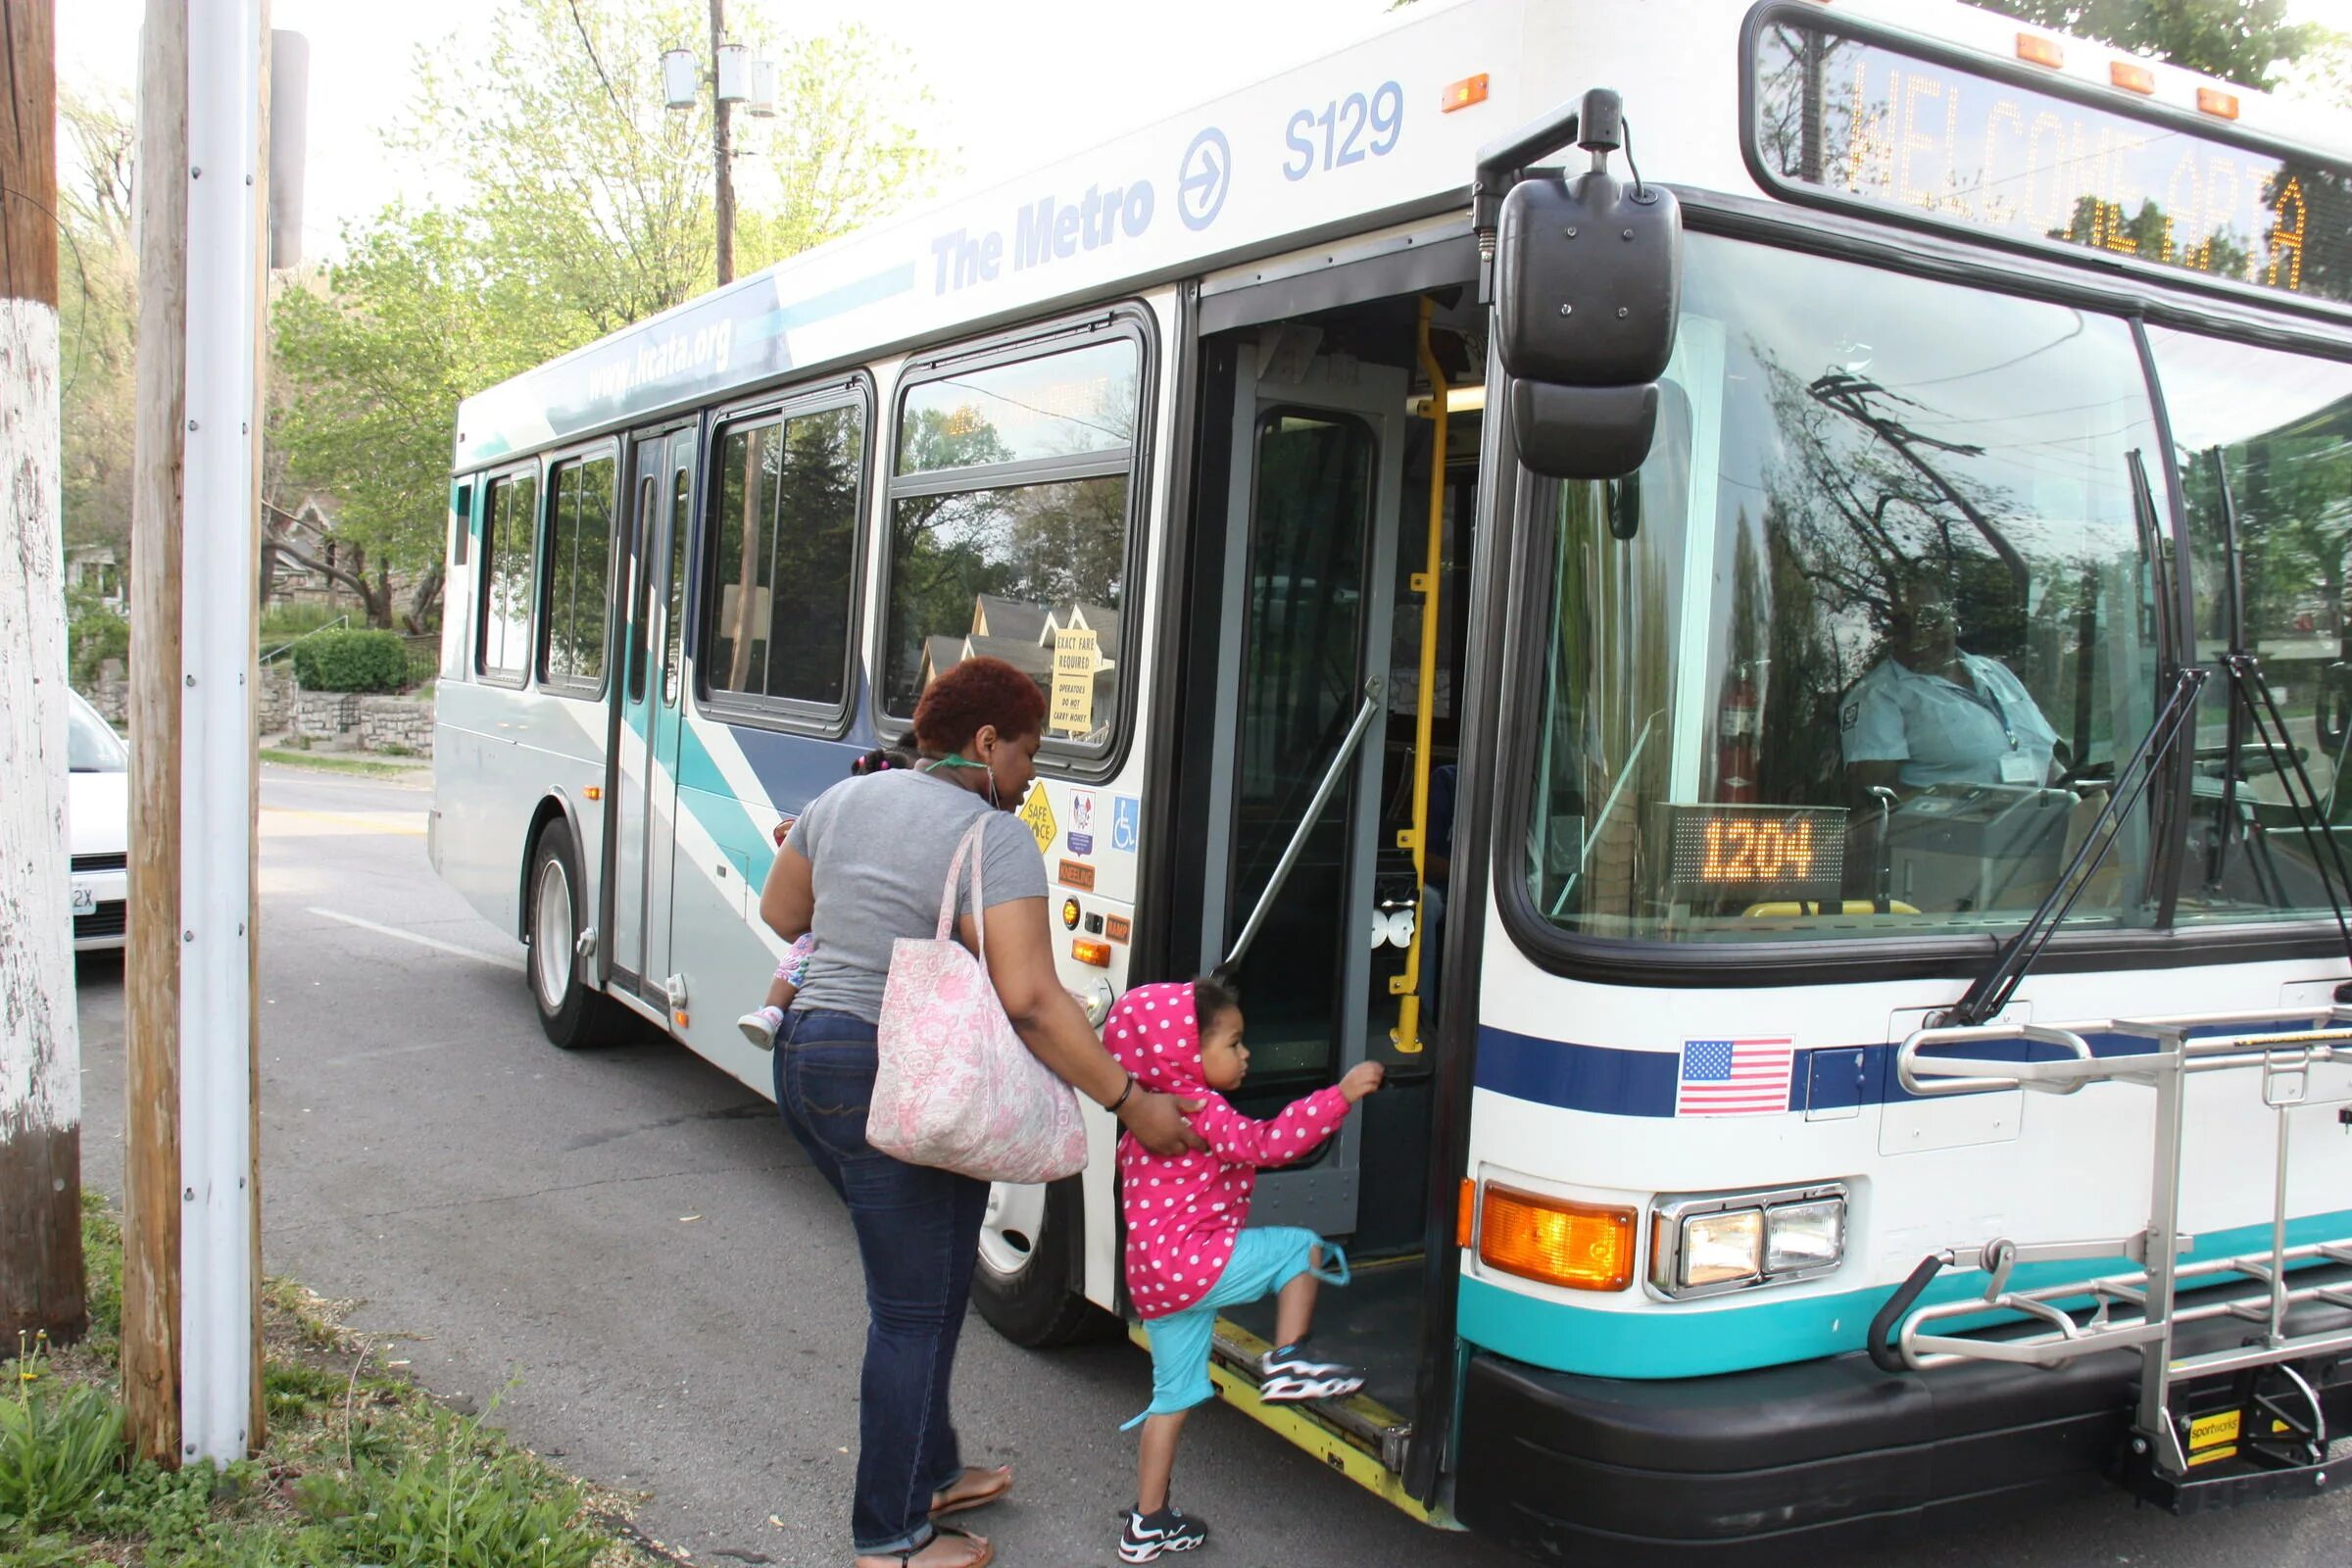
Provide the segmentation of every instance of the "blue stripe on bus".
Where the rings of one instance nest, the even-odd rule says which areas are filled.
[[[1457,1333],[1465,1343],[1536,1367],[1570,1373],[1641,1380],[1698,1377],[1771,1366],[1859,1350],[1865,1346],[1869,1321],[1891,1293],[1891,1286],[1828,1296],[1778,1298],[1768,1290],[1726,1306],[1723,1302],[1656,1303],[1635,1310],[1597,1310],[1523,1294],[1466,1275],[1459,1282]],[[2029,1289],[2114,1273],[2132,1267],[2122,1258],[2022,1265],[2013,1271],[2012,1286]],[[2260,1251],[2270,1245],[2270,1226],[2266,1223],[2202,1235],[2188,1256],[2199,1259]],[[2286,1229],[2289,1246],[2341,1238],[2352,1229],[2352,1210],[2292,1219]],[[1979,1271],[1945,1272],[1923,1295],[1927,1303],[1964,1299],[1982,1294],[1984,1276]]]
[[[1600,1114],[1672,1118],[1675,1113],[1679,1052],[1595,1046],[1544,1039],[1491,1026],[1481,1026],[1475,1076],[1476,1086],[1536,1103]],[[1796,1052],[1787,1110],[1834,1110],[1915,1099],[1894,1077],[1895,1044],[1806,1048]],[[2008,1041],[1971,1047],[1969,1054],[1991,1059],[2056,1059],[2062,1052],[2039,1043]],[[2147,1039],[2100,1032],[2084,1037],[2098,1057],[2141,1054],[2154,1049]],[[2191,1034],[2228,1033],[2231,1026],[2220,1025]]]

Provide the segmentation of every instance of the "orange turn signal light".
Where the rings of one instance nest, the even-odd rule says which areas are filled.
[[[1632,1283],[1637,1214],[1633,1208],[1586,1203],[1489,1184],[1485,1188],[1477,1242],[1480,1260],[1498,1271],[1571,1289],[1614,1292]]]
[[[2197,91],[2196,100],[2198,111],[2233,122],[2239,116],[2239,103],[2235,94],[2210,87],[2201,87]]]
[[[1081,938],[1073,941],[1071,952],[1073,958],[1082,963],[1104,968],[1109,966],[1111,951],[1110,945],[1105,941]]]
[[[601,801],[604,793],[602,787],[591,785],[584,788],[583,793],[586,799],[591,802]]]
[[[1442,112],[1448,113],[1485,102],[1489,97],[1490,76],[1482,72],[1449,84],[1444,91],[1441,107]]]
[[[2029,63],[2055,70],[2063,66],[2063,51],[2056,42],[2038,35],[2022,31],[2016,34],[2016,50],[2018,58]]]
[[[2113,61],[2110,66],[2110,79],[2113,86],[2142,94],[2154,94],[2155,80],[2152,72],[2146,67],[2122,61]]]
[[[1464,1178],[1460,1184],[1457,1201],[1457,1214],[1456,1247],[1467,1248],[1472,1244],[1475,1228],[1477,1184],[1474,1179]]]

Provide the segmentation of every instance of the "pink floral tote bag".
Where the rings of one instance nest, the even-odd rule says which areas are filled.
[[[1076,1093],[1026,1049],[1002,1006],[985,967],[985,946],[977,958],[952,936],[958,884],[969,860],[973,909],[983,909],[980,819],[963,835],[952,861],[933,939],[899,938],[894,947],[879,1025],[877,1075],[865,1132],[872,1147],[901,1159],[993,1181],[1037,1184],[1077,1173],[1087,1161],[1087,1142]]]

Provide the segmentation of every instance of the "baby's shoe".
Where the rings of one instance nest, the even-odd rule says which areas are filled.
[[[783,1021],[781,1009],[768,1005],[763,1005],[738,1019],[738,1027],[752,1044],[764,1051],[772,1051],[775,1037]]]

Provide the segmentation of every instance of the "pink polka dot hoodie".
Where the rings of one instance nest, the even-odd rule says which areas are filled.
[[[1206,1102],[1190,1122],[1210,1150],[1172,1156],[1155,1155],[1125,1134],[1117,1149],[1127,1234],[1125,1267],[1128,1291],[1146,1320],[1168,1316],[1198,1303],[1221,1277],[1250,1209],[1256,1169],[1288,1164],[1308,1154],[1341,1127],[1351,1106],[1336,1087],[1325,1088],[1292,1103],[1270,1122],[1242,1115],[1203,1080],[1193,987],[1182,982],[1148,985],[1127,992],[1104,1023],[1104,1044],[1147,1089]]]

